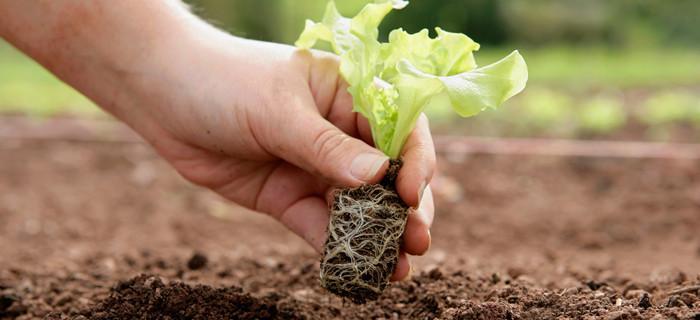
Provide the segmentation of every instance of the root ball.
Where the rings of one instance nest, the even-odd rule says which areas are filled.
[[[381,184],[363,186],[356,188],[339,190],[335,193],[328,230],[328,239],[325,245],[320,274],[321,285],[334,294],[348,298],[356,303],[364,303],[369,300],[376,300],[388,284],[397,262],[402,237],[407,219],[408,207],[400,198],[394,188],[394,182],[400,163],[392,163],[392,167]]]

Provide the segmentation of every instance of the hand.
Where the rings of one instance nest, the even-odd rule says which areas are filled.
[[[329,216],[326,197],[333,186],[355,186],[379,181],[388,166],[388,158],[374,148],[367,120],[352,111],[352,100],[338,71],[338,60],[334,55],[318,52],[300,51],[290,46],[239,39],[223,33],[182,12],[183,8],[168,2],[155,2],[147,4],[126,0],[118,3],[105,2],[75,3],[68,1],[52,2],[50,6],[76,6],[80,9],[58,10],[59,26],[48,29],[69,32],[71,37],[51,34],[46,49],[32,47],[41,35],[30,37],[31,42],[9,32],[18,47],[23,48],[54,72],[140,133],[180,174],[193,183],[210,188],[230,200],[251,209],[269,214],[307,241],[318,252],[322,252]],[[434,149],[426,119],[424,115],[409,138],[402,155],[404,165],[397,179],[397,190],[407,204],[413,207],[406,226],[403,248],[393,279],[403,279],[410,273],[406,254],[421,255],[428,250],[431,240],[429,229],[433,219],[433,200],[429,184],[435,165]],[[19,6],[18,14],[28,12],[36,14],[38,4],[9,2],[7,6]],[[142,31],[126,23],[137,20],[140,13],[148,17],[149,24]],[[93,11],[100,15],[93,25],[85,25]],[[20,28],[22,19],[17,19],[13,28]],[[12,31],[13,23],[4,28]],[[70,59],[77,54],[82,60]],[[74,13],[78,18],[64,12]]]
[[[156,148],[184,177],[197,184],[208,187],[234,202],[268,214],[277,219],[321,252],[325,241],[329,215],[328,206],[324,198],[332,186],[355,186],[379,181],[388,165],[388,158],[371,146],[372,139],[367,120],[352,111],[352,100],[338,72],[338,62],[335,56],[318,52],[298,51],[290,46],[231,39],[197,53],[184,63],[178,63],[170,81],[160,81],[168,85],[144,96],[141,105],[159,106],[151,113],[161,132],[148,138]],[[404,238],[404,250],[393,279],[402,279],[409,274],[407,254],[422,255],[430,245],[429,228],[434,215],[431,190],[423,191],[432,176],[435,160],[427,119],[423,116],[403,151],[404,166],[398,176],[397,189],[406,203],[419,209],[411,210]]]

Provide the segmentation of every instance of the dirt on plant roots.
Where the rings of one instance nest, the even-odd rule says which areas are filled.
[[[415,269],[411,279],[390,285],[378,299],[359,306],[329,293],[319,285],[319,257],[303,242],[269,217],[231,206],[212,193],[188,184],[143,144],[26,142],[0,140],[0,319],[621,319],[700,319],[700,162],[692,160],[654,160],[528,156],[442,155],[432,188],[437,204],[431,249],[426,256],[411,259]]]
[[[371,185],[365,185],[355,188],[345,188],[336,190],[333,197],[328,228],[328,238],[325,243],[320,265],[320,285],[340,297],[345,297],[358,304],[377,299],[386,288],[397,263],[401,245],[401,239],[406,225],[409,207],[402,200],[397,193],[395,183],[402,164],[401,160],[391,160],[388,170],[380,183]]]

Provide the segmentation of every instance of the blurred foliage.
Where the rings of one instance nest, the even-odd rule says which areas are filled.
[[[613,132],[622,127],[626,122],[627,115],[620,100],[612,97],[600,96],[585,102],[578,108],[578,113],[579,125],[583,131],[599,134],[603,134]]]
[[[464,32],[483,45],[476,57],[480,65],[490,64],[517,47],[529,64],[530,80],[527,90],[501,109],[466,120],[455,120],[450,110],[428,110],[434,128],[443,133],[464,133],[481,135],[577,137],[582,136],[615,136],[618,130],[648,130],[651,139],[668,139],[673,127],[695,128],[700,131],[700,31],[695,22],[700,13],[700,0],[446,0],[440,1],[414,0],[407,8],[390,15],[380,29],[384,38],[390,29],[401,27],[410,32],[440,26],[446,30]],[[293,42],[303,28],[304,20],[321,18],[327,0],[186,0],[198,15],[233,34],[249,38],[288,43]],[[102,114],[92,103],[0,40],[0,112],[19,112],[42,116],[69,113],[95,115]],[[348,16],[359,10],[368,0],[337,0],[340,11]]]
[[[636,47],[640,45],[700,45],[700,28],[696,28],[696,17],[700,15],[700,2],[695,0],[584,0],[448,0],[438,1],[414,0],[406,9],[390,15],[382,27],[384,34],[394,28],[401,27],[411,32],[439,26],[446,30],[464,32],[482,44],[504,44],[511,43],[549,45],[553,43],[578,45],[595,43],[613,47]],[[235,34],[257,39],[291,43],[302,29],[304,18],[321,18],[327,0],[187,0],[198,13]],[[369,0],[337,0],[340,11],[348,15],[358,10]]]
[[[644,105],[639,115],[641,121],[652,126],[657,125],[666,125],[681,122],[694,120],[700,108],[700,97],[683,91],[671,91],[669,92],[662,92],[654,95],[649,98]]]
[[[529,65],[531,83],[544,83],[548,85],[559,87],[567,87],[573,90],[587,90],[592,87],[636,87],[695,85],[700,83],[700,50],[693,50],[685,48],[662,48],[613,49],[606,47],[591,46],[587,47],[575,47],[557,46],[542,48],[520,50]],[[477,59],[482,65],[480,57],[490,57],[488,50],[477,55]]]
[[[59,113],[63,114],[68,113],[84,115],[96,115],[102,113],[89,100],[73,90],[50,73],[46,72],[42,67],[5,43],[0,42],[0,113],[23,113],[35,116],[51,116]]]
[[[648,128],[647,133],[649,139],[658,140],[672,140],[673,132],[681,128],[694,128],[698,133],[700,130],[700,96],[683,90],[673,90],[654,94],[647,99],[638,113],[638,118],[640,122],[646,124]]]
[[[518,119],[529,126],[531,126],[541,130],[550,128],[555,125],[564,125],[572,118],[573,112],[573,102],[571,97],[561,92],[541,87],[532,87],[524,94],[519,101],[519,108],[513,112],[519,113]]]
[[[502,109],[488,111],[477,117],[464,120],[454,119],[444,110],[426,110],[438,132],[443,133],[494,136],[527,136],[569,138],[585,138],[602,137],[609,138],[644,137],[651,140],[662,141],[679,141],[692,142],[700,137],[700,92],[694,89],[664,88],[637,90],[606,90],[598,92],[574,92],[545,86],[533,85]]]

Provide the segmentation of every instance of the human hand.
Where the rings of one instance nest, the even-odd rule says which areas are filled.
[[[338,72],[338,62],[335,56],[319,52],[300,51],[288,46],[235,39],[210,47],[175,67],[168,85],[145,97],[142,105],[159,106],[151,114],[160,128],[159,133],[148,138],[156,148],[184,177],[197,184],[208,187],[232,201],[274,217],[321,252],[326,238],[329,210],[325,197],[333,186],[355,186],[379,181],[388,166],[388,158],[373,147],[368,121],[352,110],[352,101]],[[422,116],[402,155],[404,164],[397,181],[398,192],[407,204],[413,207],[407,223],[402,254],[393,279],[404,279],[410,272],[406,254],[419,255],[425,253],[431,244],[429,229],[433,218],[433,201],[430,189],[426,187],[431,178],[435,162],[433,146],[426,118]]]
[[[146,2],[125,0],[118,2],[100,1],[2,2],[2,8],[13,13],[0,22],[0,34],[141,134],[183,176],[194,183],[210,188],[233,202],[274,217],[321,252],[325,241],[329,215],[326,197],[333,186],[357,186],[378,181],[388,166],[388,158],[373,147],[368,121],[352,111],[352,101],[338,72],[338,61],[335,56],[320,52],[300,51],[290,46],[239,39],[219,31],[191,15],[178,2]],[[412,209],[405,229],[403,246],[393,279],[404,279],[409,273],[407,254],[420,255],[428,250],[431,240],[429,231],[434,211],[432,194],[428,186],[435,166],[434,148],[426,119],[423,115],[410,136],[402,153],[404,163],[397,180],[397,192]],[[24,24],[39,18],[48,25],[44,28],[26,29]],[[145,24],[135,24],[131,21],[149,21]]]

